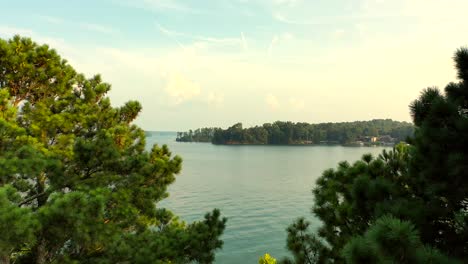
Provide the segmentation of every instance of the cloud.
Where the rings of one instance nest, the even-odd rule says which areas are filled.
[[[40,34],[30,29],[24,28],[13,27],[6,25],[0,25],[0,37],[8,39],[11,38],[15,35],[19,35],[22,37],[28,37],[39,44],[47,44],[51,48],[55,49],[62,55],[66,54],[67,55],[73,54],[76,50],[75,48],[67,44],[63,38],[48,37]]]
[[[276,12],[273,16],[273,18],[280,22],[287,24],[300,25],[322,25],[326,23],[324,23],[319,21],[305,20],[294,20],[287,18],[281,14],[277,13]]]
[[[248,49],[248,45],[244,34],[245,33],[241,32],[241,36],[242,44],[243,49],[246,50]]]
[[[368,25],[367,25],[363,23],[359,23],[355,25],[355,28],[359,35],[362,37],[366,35],[368,30]]]
[[[161,25],[160,23],[156,22],[155,23],[155,24],[159,31],[165,35],[170,36],[182,36],[185,34],[176,31],[170,30],[167,28]]]
[[[223,104],[224,100],[224,96],[221,94],[216,93],[214,92],[210,92],[208,95],[207,100],[208,104],[219,107],[220,106]]]
[[[289,104],[290,108],[297,111],[302,110],[305,108],[305,103],[303,99],[291,98],[289,100]]]
[[[282,41],[288,41],[293,39],[294,38],[292,34],[290,33],[284,33],[282,34],[273,36],[267,51],[268,55],[271,56],[274,48],[276,46]]]
[[[181,1],[173,0],[140,0],[134,1],[126,1],[131,5],[137,7],[154,10],[155,11],[160,11],[169,10],[188,13],[196,13],[200,12],[200,11],[181,3],[179,2]]]
[[[41,36],[37,36],[32,30],[28,29],[14,27],[6,26],[0,26],[0,32],[1,36],[12,36],[18,34],[23,36],[34,37],[36,41],[41,39]],[[89,23],[83,23],[77,24],[67,23],[71,26],[76,27],[80,27],[87,30],[105,34],[113,34],[117,32],[115,29],[101,25],[97,24]],[[36,16],[40,19],[48,23],[57,25],[62,24],[66,24],[64,23],[68,22],[60,18],[48,16]],[[56,43],[51,43],[45,42],[48,44],[54,44]]]
[[[54,37],[42,28],[33,32],[25,28],[0,27],[0,34],[11,34],[34,35],[32,40],[49,44],[67,58],[77,70],[92,73],[101,72],[104,80],[114,84],[110,95],[117,104],[132,98],[141,100],[145,109],[143,116],[147,125],[153,124],[154,114],[169,102],[181,104],[179,108],[189,111],[202,103],[205,109],[213,109],[212,105],[223,105],[218,113],[220,120],[237,119],[239,113],[253,113],[260,102],[265,110],[253,116],[245,114],[246,122],[268,120],[273,115],[284,113],[285,118],[318,118],[322,120],[342,118],[333,111],[347,100],[358,102],[343,118],[363,118],[373,108],[373,114],[395,118],[408,118],[406,103],[418,94],[419,88],[428,85],[443,85],[454,78],[451,56],[454,49],[463,43],[467,43],[467,38],[458,32],[468,27],[468,23],[449,20],[443,23],[412,23],[388,21],[381,27],[380,23],[374,23],[376,18],[402,13],[402,17],[424,13],[409,6],[406,10],[395,10],[398,5],[394,8],[372,8],[368,13],[358,9],[352,14],[340,16],[340,11],[320,16],[302,16],[302,12],[294,13],[277,6],[278,12],[292,20],[318,24],[337,24],[315,32],[312,26],[291,26],[274,22],[269,28],[258,27],[234,27],[230,32],[196,31],[181,29],[176,14],[167,11],[168,18],[156,16],[166,27],[152,23],[153,30],[146,32],[148,36],[155,33],[168,40],[169,45],[151,38],[137,46],[125,42],[108,44],[92,40],[86,44],[64,35],[66,42],[44,40],[44,35],[39,39],[38,33]],[[174,89],[179,85],[170,84],[170,75],[161,75],[162,72],[183,74],[187,89]],[[331,41],[315,42],[317,36],[331,39],[342,35],[341,29],[346,30],[343,41],[348,41],[348,45],[329,45]],[[369,96],[385,89],[393,93],[383,94],[388,99],[374,104],[361,95]],[[311,104],[318,111],[317,117],[306,116]],[[235,37],[234,42],[214,41],[214,37]],[[65,43],[77,50],[72,53],[62,52]],[[389,71],[394,76],[382,85],[381,81]],[[280,34],[286,31],[296,34],[289,44],[281,41],[293,38],[292,34]],[[82,22],[64,21],[78,28]],[[158,117],[161,124],[166,125],[173,121],[167,121]],[[184,45],[183,49],[176,45],[177,39]],[[169,109],[167,113],[176,117],[176,112]],[[442,6],[433,5],[432,10],[440,10]],[[55,26],[38,19],[44,25]],[[423,3],[420,8],[429,9]],[[273,56],[266,60],[267,53]],[[454,12],[467,9],[457,8]],[[196,120],[188,118],[185,122]]]
[[[243,41],[239,38],[219,38],[215,37],[197,36],[192,36],[192,38],[203,41],[221,44],[226,44],[237,45]]]
[[[334,30],[331,34],[332,38],[336,40],[342,38],[344,36],[345,32],[343,29],[338,29]]]
[[[188,100],[200,94],[201,90],[200,86],[196,83],[186,78],[180,74],[176,73],[174,74],[170,74],[167,79],[167,84],[165,90],[169,96],[173,98],[176,105]]]
[[[33,35],[33,31],[28,29],[21,28],[8,26],[4,26],[0,25],[0,36],[5,38],[9,38],[15,36],[13,35],[18,35],[31,37]]]
[[[94,32],[106,34],[111,35],[116,33],[116,30],[112,28],[105,26],[97,24],[89,23],[83,23],[82,22],[81,27],[90,31],[94,31]]]
[[[270,43],[268,50],[268,55],[271,56],[273,48],[279,40],[279,38],[276,34],[275,37],[274,35]]]
[[[417,16],[399,13],[391,12],[384,12],[380,11],[381,9],[371,12],[369,7],[362,7],[363,10],[356,14],[348,15],[321,16],[316,16],[312,19],[298,19],[296,18],[292,19],[283,15],[279,13],[274,13],[273,18],[277,21],[286,24],[308,26],[316,26],[333,25],[348,22],[376,21],[385,19],[386,20],[398,20],[402,18],[413,18]]]
[[[40,15],[39,18],[49,23],[54,24],[61,24],[65,21],[62,19],[57,17],[47,16]]]
[[[277,97],[271,94],[268,94],[265,99],[265,101],[268,107],[272,110],[276,110],[278,109],[280,105],[278,100]]]
[[[443,20],[448,20],[457,21],[462,24],[465,20],[464,19],[468,6],[468,2],[464,0],[447,1],[433,0],[413,0],[411,1],[405,1],[400,3],[401,14],[405,16],[411,16],[420,18],[424,18],[431,21],[436,22]]]
[[[195,35],[183,32],[181,32],[169,29],[168,28],[163,26],[159,23],[155,21],[155,25],[160,32],[167,36],[171,37],[175,37],[188,38],[193,40],[207,42],[213,44],[238,45],[243,46],[245,42],[245,39],[243,33],[241,33],[241,37],[230,37],[222,38],[209,36]],[[183,47],[183,45],[177,40],[176,40],[179,45]]]
[[[274,19],[282,23],[294,25],[313,26],[320,26],[327,25],[336,24],[340,22],[351,20],[372,19],[381,18],[381,16],[371,16],[355,15],[333,16],[318,16],[311,20],[309,19],[307,20],[291,19],[279,13],[272,14]]]
[[[274,0],[274,3],[278,5],[283,5],[294,6],[300,2],[302,1],[300,0]]]

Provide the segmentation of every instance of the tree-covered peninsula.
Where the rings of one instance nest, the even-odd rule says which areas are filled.
[[[317,124],[284,122],[279,121],[248,128],[243,128],[242,124],[238,123],[226,129],[216,128],[204,128],[186,132],[178,132],[176,141],[181,142],[210,142],[214,144],[225,144],[229,145],[252,144],[291,145],[322,144],[363,145],[393,145],[413,135],[414,127],[411,123],[405,122],[394,121],[390,119],[375,119],[370,121],[363,121],[332,123],[321,123]]]
[[[167,189],[181,169],[182,158],[172,155],[167,147],[155,145],[146,151],[144,131],[132,123],[142,109],[137,101],[131,101],[119,107],[113,107],[107,95],[111,86],[102,81],[99,75],[88,78],[78,73],[52,49],[45,45],[39,45],[29,39],[17,36],[9,40],[0,40],[0,263],[170,263],[211,263],[214,259],[214,252],[222,246],[221,236],[226,221],[217,210],[206,214],[203,220],[187,224],[157,203],[168,196]]]

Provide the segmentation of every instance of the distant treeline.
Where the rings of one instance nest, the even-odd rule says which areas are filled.
[[[226,129],[216,128],[204,128],[193,130],[186,132],[178,132],[176,141],[181,142],[211,142],[214,144],[271,144],[275,145],[286,144],[339,144],[370,143],[375,144],[384,143],[388,144],[403,141],[409,136],[413,136],[414,128],[411,123],[405,122],[394,121],[390,119],[376,119],[369,121],[363,121],[332,123],[322,123],[318,124],[283,122],[279,121],[272,123],[268,123],[258,126],[247,128],[243,128],[242,123],[238,123]]]

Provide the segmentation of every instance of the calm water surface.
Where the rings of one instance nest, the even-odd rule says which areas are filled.
[[[159,205],[169,208],[187,222],[203,219],[204,214],[214,208],[219,208],[224,216],[228,218],[227,227],[223,236],[224,244],[223,249],[216,254],[216,263],[258,263],[258,257],[268,252],[278,259],[288,254],[286,248],[286,228],[296,217],[305,216],[311,222],[314,229],[320,225],[319,221],[310,213],[313,201],[311,192],[316,180],[325,169],[334,167],[342,160],[355,161],[367,152],[377,155],[382,151],[382,147],[303,146],[218,146],[207,143],[175,143],[175,133],[155,132],[147,139],[148,149],[154,144],[167,144],[173,153],[182,156],[183,160],[182,172],[177,178],[175,183],[169,187],[170,197]]]

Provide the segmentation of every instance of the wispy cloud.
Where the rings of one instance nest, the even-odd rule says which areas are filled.
[[[341,16],[319,17],[315,17],[312,19],[302,20],[289,18],[279,13],[275,13],[274,15],[273,13],[273,18],[278,21],[287,24],[296,25],[300,25],[319,26],[333,24],[341,20],[348,20],[352,19],[363,18],[364,17],[358,16]]]
[[[155,23],[155,24],[158,29],[161,32],[166,35],[171,36],[178,36],[185,35],[181,33],[176,31],[170,30],[167,28],[161,25],[160,23],[156,22]]]
[[[273,37],[268,48],[268,52],[267,50],[268,56],[271,56],[273,49],[273,48],[279,40],[279,37],[277,35],[273,36]]]
[[[208,104],[218,107],[222,106],[223,102],[224,102],[224,98],[223,94],[216,93],[214,92],[210,92],[207,97],[207,100]]]
[[[65,21],[61,18],[51,16],[39,15],[41,16],[37,16],[42,20],[45,21],[51,24],[61,24]]]
[[[146,4],[154,8],[161,9],[168,9],[186,12],[192,12],[196,10],[175,0],[144,0],[145,4]]]
[[[336,1],[321,2],[304,0],[296,3],[282,0],[245,0],[201,1],[110,0],[95,6],[105,6],[114,21],[87,14],[78,21],[64,15],[51,13],[33,14],[32,21],[24,21],[13,13],[10,22],[0,22],[0,37],[9,38],[16,34],[31,37],[38,43],[46,43],[57,50],[78,71],[88,74],[101,73],[104,79],[114,85],[109,95],[117,105],[131,98],[141,101],[145,109],[139,122],[149,128],[155,124],[167,127],[195,126],[206,121],[227,125],[241,115],[245,118],[244,122],[259,123],[276,118],[317,121],[343,119],[350,120],[369,116],[399,118],[409,118],[406,105],[426,85],[442,85],[454,78],[451,58],[453,50],[467,41],[467,37],[459,33],[468,30],[463,14],[468,8],[467,0],[387,0],[382,3],[371,0],[365,8],[360,4],[366,0],[340,2]],[[376,93],[375,87],[393,92],[384,95],[388,100],[372,101],[364,98]],[[120,33],[133,35],[131,29],[148,20],[150,28],[143,26],[134,38],[117,38]],[[15,0],[5,7],[5,12],[16,12],[22,7]],[[99,38],[87,39],[87,30],[95,35],[106,36],[106,42]],[[198,111],[203,118],[192,118],[182,113]],[[391,71],[394,77],[386,83],[380,82]],[[343,105],[350,109],[345,113],[335,113]],[[74,11],[72,7],[64,5],[64,14]],[[194,8],[199,8],[205,13],[191,13]],[[122,18],[130,27],[120,27]],[[252,17],[245,17],[244,11],[252,12]],[[81,23],[96,23],[87,28]],[[109,1],[121,4],[107,5]],[[233,7],[226,7],[227,3],[232,3]],[[263,110],[258,112],[259,102]],[[117,35],[107,35],[115,31]]]
[[[180,1],[176,0],[115,0],[119,3],[127,5],[131,7],[159,12],[166,11],[173,11],[187,13],[201,13],[201,11],[185,4]]]
[[[0,25],[0,37],[9,38],[13,37],[15,35],[19,35],[23,37],[29,37],[41,44],[45,44],[49,45],[53,48],[54,48],[58,49],[62,51],[63,49],[68,50],[71,48],[67,45],[66,45],[64,40],[59,38],[53,38],[38,34],[32,30],[31,29],[14,27],[2,25]]]
[[[110,35],[118,32],[118,30],[104,25],[92,23],[75,23],[71,21],[68,21],[62,18],[50,16],[43,15],[39,15],[38,18],[48,23],[58,25],[64,24],[64,25],[76,28],[81,28],[87,30]]]
[[[99,33],[111,35],[117,33],[117,32],[118,31],[113,28],[106,26],[97,24],[89,23],[83,23],[79,25],[86,30],[93,31]]]
[[[278,100],[277,97],[271,94],[268,94],[265,99],[265,102],[270,109],[272,110],[276,110],[278,109],[280,105]]]
[[[215,43],[226,44],[230,44],[237,45],[241,43],[243,41],[239,38],[220,38],[216,37],[200,36],[193,36],[191,37],[198,40],[205,41]]]
[[[109,26],[93,23],[76,23],[57,17],[43,15],[39,15],[38,18],[49,23],[58,25],[61,24],[65,24],[68,26],[81,28],[89,31],[93,31],[99,33],[110,35],[114,34],[118,32],[118,30]]]
[[[273,0],[274,4],[281,5],[285,5],[294,6],[301,2],[301,0]]]
[[[244,35],[241,32],[241,36],[236,38],[237,37],[231,37],[223,38],[208,36],[197,35],[171,30],[163,26],[159,23],[155,21],[155,24],[158,30],[165,35],[171,37],[177,37],[186,38],[199,41],[214,43],[219,44],[234,45],[238,45],[244,47],[244,44],[246,44]]]
[[[298,19],[292,19],[282,14],[278,13],[274,13],[273,17],[276,21],[287,24],[295,25],[312,26],[316,26],[331,25],[344,22],[355,21],[357,22],[362,21],[370,21],[386,19],[417,18],[413,15],[399,14],[391,14],[393,13],[385,14],[358,14],[354,15],[332,16],[318,16],[311,19],[306,19],[302,20]]]
[[[331,37],[336,40],[342,38],[345,34],[345,30],[341,29],[337,29],[335,30],[331,33]]]
[[[167,80],[167,84],[165,90],[169,96],[171,96],[174,100],[174,104],[178,105],[179,104],[192,98],[200,94],[201,90],[200,86],[196,83],[188,79],[184,76],[178,73],[173,73],[168,76]]]
[[[29,29],[15,27],[9,26],[4,26],[0,25],[0,36],[3,37],[7,38],[11,37],[15,35],[19,35],[31,37],[33,35],[33,31]]]
[[[297,111],[302,110],[305,108],[305,101],[303,99],[291,98],[289,100],[289,104],[290,108]]]
[[[248,46],[247,41],[243,32],[241,32],[241,36],[242,44],[243,49],[246,50],[248,49]]]
[[[290,33],[284,33],[282,34],[273,36],[267,51],[269,57],[270,56],[271,56],[273,52],[274,47],[278,45],[281,41],[288,41],[294,38],[292,34]]]
[[[284,23],[288,24],[301,25],[323,25],[324,23],[322,22],[310,20],[303,20],[305,21],[300,20],[296,20],[290,19],[281,14],[277,13],[275,13],[274,15],[273,13],[273,18],[278,21]]]
[[[26,28],[22,28],[5,25],[0,25],[0,37],[5,38],[10,38],[15,35],[19,35],[22,37],[28,37],[39,44],[46,44],[51,48],[56,50],[63,56],[65,56],[70,63],[74,62],[73,58],[77,57],[77,48],[70,44],[66,42],[64,38],[51,37],[45,34],[39,33],[30,29]]]

